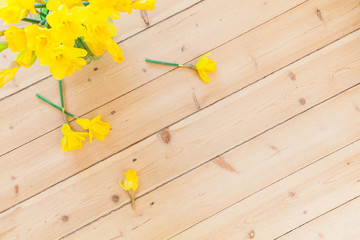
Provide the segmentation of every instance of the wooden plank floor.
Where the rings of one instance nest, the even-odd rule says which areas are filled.
[[[297,239],[360,240],[360,59],[360,2],[356,0],[181,0],[157,0],[157,9],[146,16],[136,12],[115,22],[120,33],[116,40],[125,53],[125,61],[121,64],[114,63],[107,54],[65,80],[66,103],[69,111],[88,118],[101,114],[103,119],[112,124],[112,131],[104,142],[86,143],[81,150],[65,153],[61,152],[60,144],[62,119],[58,112],[36,99],[35,94],[40,93],[51,99],[58,99],[58,85],[44,66],[36,65],[28,71],[21,71],[15,79],[0,90],[0,239],[126,240],[167,239],[187,240],[268,239],[291,240]],[[194,71],[144,63],[144,57],[181,63],[195,63],[199,56],[212,51],[212,58],[217,62],[217,71],[210,75],[211,83],[203,84]],[[136,199],[137,209],[132,212],[127,194],[117,184],[127,169],[137,169],[140,181]],[[7,51],[0,55],[2,65],[8,63],[12,56]]]

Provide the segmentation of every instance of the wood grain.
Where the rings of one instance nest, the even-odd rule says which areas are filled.
[[[360,143],[359,141],[343,149],[302,170],[247,198],[240,202],[230,206],[219,213],[176,236],[169,239],[207,239],[212,240],[219,239],[273,239],[307,221],[351,199],[360,195],[360,183],[358,182],[359,176],[357,173],[360,169],[359,152]],[[302,234],[300,238],[288,238],[291,239],[313,239],[315,238],[306,238]],[[83,237],[79,234],[75,239]],[[349,239],[340,237],[335,239]],[[321,239],[318,235],[317,239]],[[103,223],[102,226],[107,225]]]
[[[328,240],[351,239],[357,239],[359,235],[358,223],[360,222],[360,200],[358,196],[356,199],[349,202],[313,220],[283,236],[277,239],[282,240],[305,239],[312,240]]]
[[[128,201],[126,194],[122,192],[116,183],[125,166],[139,170],[140,178],[144,181],[139,190],[139,195],[150,191],[183,173],[240,144],[298,113],[305,110],[338,92],[344,87],[344,82],[354,85],[360,70],[358,52],[354,51],[354,46],[360,42],[360,32],[356,32],[332,45],[290,66],[252,86],[225,99],[172,126],[168,130],[171,135],[170,144],[165,143],[158,135],[154,135],[130,148],[46,191],[7,211],[0,215],[0,232],[5,240],[17,234],[35,237],[39,230],[37,227],[51,226],[48,231],[42,231],[42,235],[48,238],[57,238],[82,226],[98,216],[105,215]],[[215,160],[216,174],[223,172],[229,173],[229,164],[238,170],[225,158]],[[296,84],[287,76],[290,69],[297,73],[299,77]],[[27,219],[31,216],[35,217],[34,221],[41,224],[22,222],[21,219]],[[308,99],[306,106],[297,102],[300,96]],[[60,217],[65,215],[70,219],[64,224]],[[351,104],[351,114],[358,114],[357,110]],[[34,211],[40,207],[44,208],[42,212],[34,215]],[[274,155],[274,150],[269,146],[265,151]],[[118,195],[119,199],[114,206],[113,195]],[[331,75],[339,69],[343,69],[340,74]],[[328,89],[315,96],[314,92],[321,92],[320,89]],[[348,119],[349,115],[342,114],[338,116]],[[328,59],[327,64],[321,64],[324,58]],[[172,233],[178,230],[167,226]],[[51,210],[54,215],[45,214]],[[351,137],[357,136],[353,130]],[[179,196],[170,194],[169,198]],[[260,119],[269,119],[266,123]],[[312,95],[317,98],[307,98]],[[341,109],[347,109],[341,104]],[[218,171],[220,165],[223,171]],[[261,100],[257,96],[264,96]],[[147,221],[147,225],[154,221]],[[184,190],[185,185],[179,189]],[[136,217],[135,219],[147,220]],[[159,233],[165,234],[166,230]],[[218,192],[212,192],[217,196]],[[238,184],[239,180],[233,183]],[[137,159],[134,163],[133,158]]]

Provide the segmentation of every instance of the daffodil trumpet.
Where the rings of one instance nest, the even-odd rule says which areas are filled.
[[[174,63],[159,61],[146,58],[145,60],[146,62],[159,64],[171,66],[180,67],[184,67],[193,69],[197,71],[201,80],[207,83],[210,81],[208,74],[209,73],[215,72],[216,68],[216,63],[212,60],[207,57],[212,53],[207,53],[199,58],[199,61],[194,65],[186,65]]]
[[[36,94],[36,98],[37,97],[41,100],[47,103],[51,106],[59,110],[59,111],[63,111],[61,107],[52,102],[41,95],[40,94]],[[70,113],[65,110],[65,114],[66,114],[71,117],[74,118],[79,118],[75,115]]]

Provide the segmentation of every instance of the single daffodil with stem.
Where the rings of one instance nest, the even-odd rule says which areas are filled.
[[[146,62],[159,64],[171,66],[180,67],[190,68],[196,70],[198,73],[202,81],[207,82],[205,83],[211,82],[209,78],[208,73],[212,73],[216,71],[216,62],[208,58],[211,54],[212,53],[207,53],[199,58],[198,62],[194,65],[186,65],[174,63],[159,61],[146,58],[145,60]]]
[[[129,197],[130,195],[132,209],[135,210],[135,193],[138,187],[139,183],[137,172],[134,170],[128,170],[128,171],[123,174],[125,174],[125,178],[123,184],[120,180],[119,182],[120,186],[126,191],[128,191]]]

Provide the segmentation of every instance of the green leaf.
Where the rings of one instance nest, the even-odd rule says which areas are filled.
[[[8,48],[8,43],[6,42],[0,42],[0,52],[1,52],[6,49]]]

